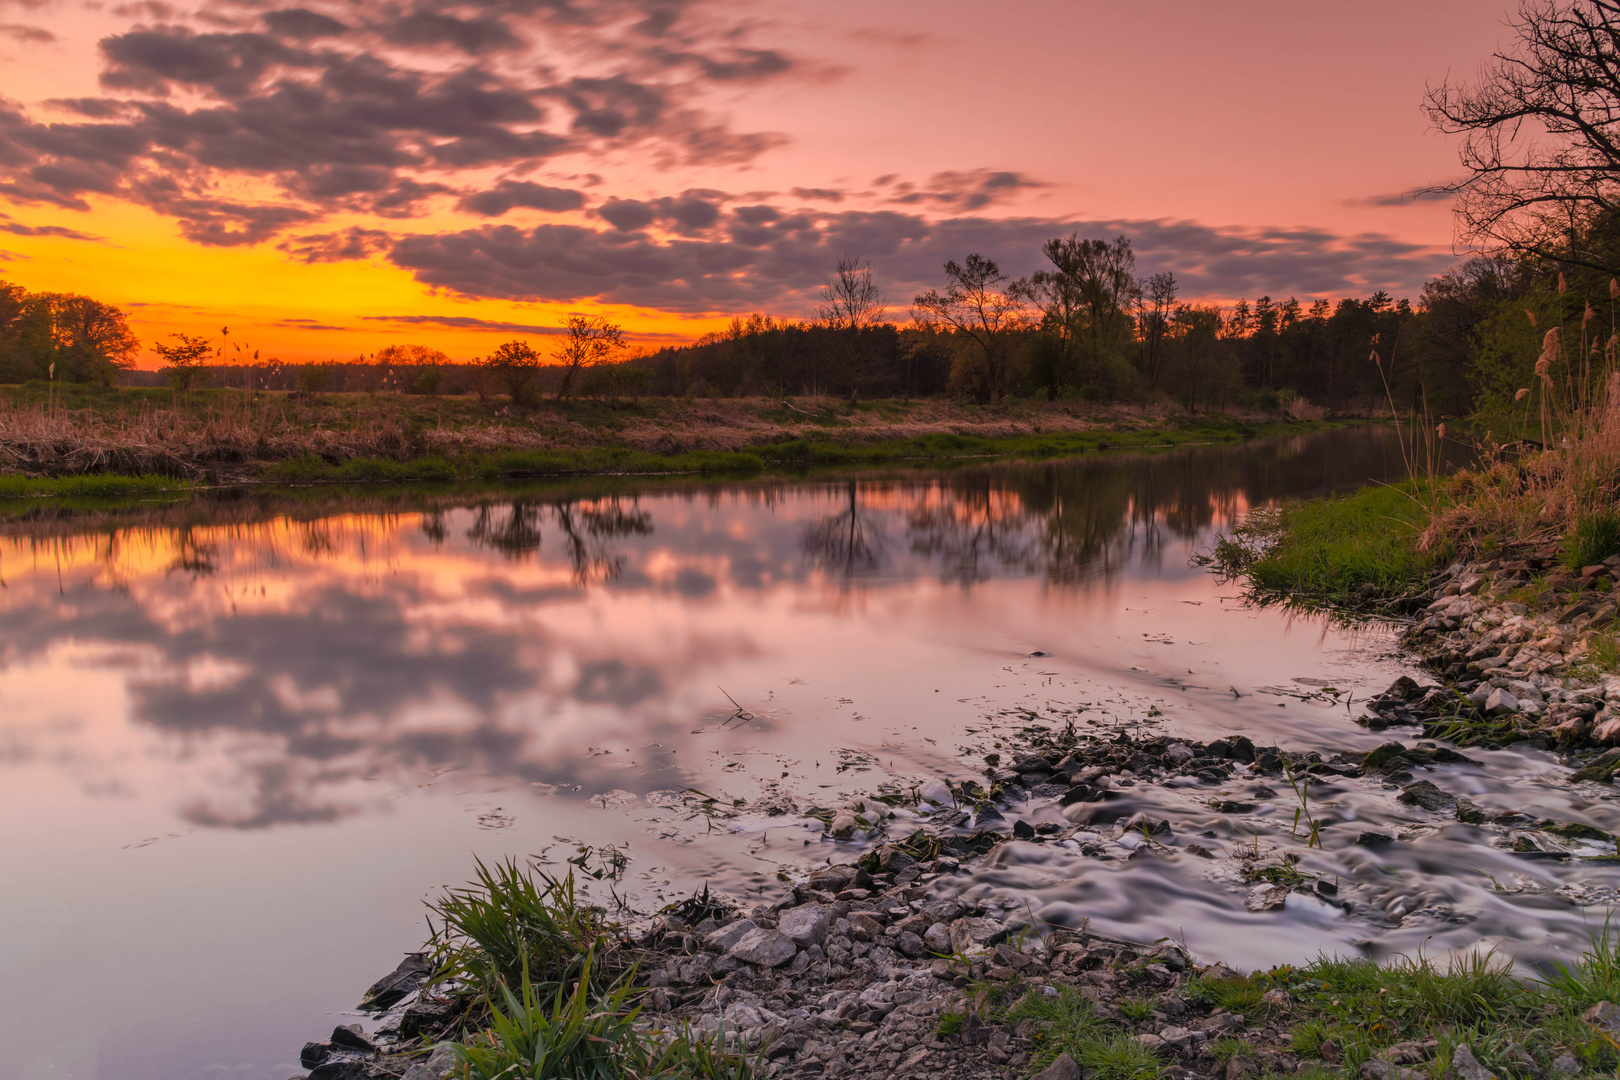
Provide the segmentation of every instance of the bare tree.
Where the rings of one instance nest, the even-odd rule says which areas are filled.
[[[983,401],[993,400],[1000,394],[1006,367],[1007,340],[1013,331],[1024,326],[1024,307],[1021,296],[1002,285],[1007,280],[996,262],[974,253],[960,265],[952,259],[944,265],[948,285],[944,293],[932,289],[914,298],[913,318],[921,327],[936,329],[947,327],[969,338],[978,350],[983,367],[981,377],[974,380],[974,396]]]
[[[1424,111],[1442,132],[1465,136],[1459,155],[1468,175],[1458,182],[1429,190],[1458,193],[1457,215],[1466,238],[1612,272],[1606,259],[1578,248],[1576,232],[1596,217],[1612,217],[1620,206],[1620,4],[1614,0],[1524,0],[1510,24],[1519,38],[1512,48],[1492,54],[1472,85],[1445,81],[1427,91]]]
[[[600,316],[590,317],[571,315],[567,321],[567,332],[562,344],[552,353],[564,368],[558,387],[556,401],[562,401],[572,388],[573,379],[580,368],[605,363],[625,345],[623,328]]]
[[[834,275],[825,279],[822,289],[822,302],[817,309],[817,318],[832,332],[840,364],[850,388],[851,403],[858,401],[860,385],[866,368],[867,331],[884,320],[886,299],[874,279],[869,261],[862,257],[846,254],[839,257]]]

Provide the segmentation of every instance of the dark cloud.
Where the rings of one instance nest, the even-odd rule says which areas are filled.
[[[794,187],[791,192],[796,198],[837,202],[844,200],[844,192],[838,189],[824,188],[812,188]]]
[[[657,223],[684,235],[694,235],[712,228],[720,220],[721,206],[728,196],[721,192],[700,189],[687,191],[678,197],[666,197],[649,201],[622,199],[609,199],[595,213],[621,233],[639,231]]]
[[[286,239],[277,246],[299,261],[309,263],[343,261],[364,259],[386,251],[392,241],[386,232],[358,227],[352,227],[347,230],[337,232],[296,236]]]
[[[522,171],[560,155],[640,149],[657,165],[745,163],[783,140],[777,134],[735,131],[698,105],[710,86],[796,76],[799,65],[784,52],[743,45],[745,30],[709,13],[695,16],[696,0],[490,0],[475,6],[430,0],[362,6],[317,0],[303,6],[269,10],[252,22],[217,17],[199,29],[161,5],[128,6],[125,17],[159,19],[101,39],[103,96],[56,103],[83,118],[76,122],[38,123],[13,104],[0,102],[0,192],[13,199],[86,209],[89,194],[127,197],[180,219],[186,234],[201,243],[258,243],[288,226],[345,210],[401,217],[419,215],[427,198],[469,188],[456,174],[506,165]],[[560,210],[583,207],[578,193],[510,182],[468,204]],[[256,209],[240,197],[223,208],[221,191],[241,191],[240,179],[265,181],[281,190]],[[513,63],[515,51],[527,49],[533,56]],[[682,228],[703,228],[677,213]]]
[[[466,19],[435,12],[415,10],[384,26],[382,36],[389,43],[417,46],[435,46],[450,45],[466,53],[475,55],[519,47],[523,43],[499,18],[485,17]]]
[[[361,316],[364,321],[386,322],[410,325],[429,325],[503,333],[523,333],[541,335],[560,335],[566,331],[562,327],[489,320],[463,316],[386,315],[382,316]]]
[[[552,187],[525,181],[501,181],[493,189],[465,194],[457,204],[464,210],[486,216],[499,216],[517,207],[525,207],[554,212],[563,212],[582,208],[586,202],[583,194],[573,189]]]
[[[29,44],[43,44],[55,41],[57,37],[51,32],[43,28],[24,24],[0,23],[0,35],[10,37],[20,43]]]
[[[1449,201],[1455,198],[1456,192],[1447,189],[1442,185],[1438,185],[1401,192],[1384,194],[1357,200],[1347,200],[1347,205],[1386,207],[1396,207],[1412,205],[1422,202]]]
[[[334,18],[306,9],[294,8],[268,12],[263,17],[264,23],[271,32],[283,37],[301,41],[342,35],[350,29],[348,25]]]
[[[47,236],[100,243],[105,242],[104,238],[85,233],[69,228],[58,226],[30,226],[8,220],[0,222],[0,231],[21,236]]]
[[[1023,190],[1042,188],[1050,185],[1015,172],[984,169],[938,172],[923,186],[901,181],[893,185],[890,201],[899,204],[930,204],[955,210],[972,211],[1010,199]],[[885,187],[894,181],[891,177],[880,177],[874,184]]]
[[[575,225],[543,225],[527,230],[502,225],[399,239],[388,256],[426,284],[475,296],[537,301],[573,301],[585,298],[690,312],[741,310],[808,311],[814,289],[841,253],[856,252],[869,257],[897,305],[939,282],[942,263],[975,251],[998,260],[1012,277],[1038,270],[1044,240],[1073,232],[1092,237],[1129,236],[1137,252],[1139,272],[1175,271],[1187,296],[1356,294],[1380,288],[1413,295],[1425,279],[1450,264],[1449,254],[1373,234],[1347,236],[1311,229],[1223,229],[1185,221],[954,218],[940,221],[894,211],[784,212],[762,204],[736,208],[700,237],[657,237],[644,230],[659,218],[658,203],[622,200],[605,204],[597,212],[615,228],[603,231]]]

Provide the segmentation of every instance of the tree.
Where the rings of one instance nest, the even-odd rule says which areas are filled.
[[[28,305],[44,332],[41,367],[54,366],[57,379],[112,385],[118,370],[133,367],[140,344],[128,327],[126,316],[116,308],[82,295],[57,293],[32,294]]]
[[[171,345],[155,341],[152,347],[170,367],[169,380],[174,390],[189,391],[204,360],[214,355],[215,350],[206,338],[179,333],[169,335],[177,339],[179,343]]]
[[[1148,390],[1157,390],[1162,376],[1163,362],[1163,341],[1170,328],[1170,321],[1179,289],[1173,273],[1162,272],[1153,275],[1139,283],[1137,306],[1137,327],[1141,350],[1141,373]]]
[[[1510,23],[1519,38],[1513,47],[1493,54],[1472,86],[1445,81],[1427,91],[1424,111],[1442,132],[1464,136],[1459,158],[1468,174],[1459,182],[1436,189],[1458,194],[1457,215],[1467,239],[1613,273],[1613,254],[1582,249],[1575,236],[1584,224],[1620,216],[1620,18],[1618,0],[1525,0]]]
[[[923,328],[949,327],[972,342],[968,363],[953,371],[953,380],[982,404],[995,400],[1001,394],[1004,382],[1009,335],[1025,323],[1022,297],[1000,286],[1007,280],[995,261],[971,253],[962,264],[948,260],[943,268],[948,282],[944,294],[932,289],[914,298],[914,320]]]
[[[564,367],[555,400],[561,402],[570,391],[574,377],[580,368],[608,362],[613,355],[625,346],[623,328],[601,316],[589,317],[573,315],[568,317],[566,337],[553,355]]]
[[[817,310],[817,318],[832,334],[837,357],[849,387],[851,403],[857,402],[867,363],[867,331],[884,321],[885,299],[873,277],[869,261],[861,257],[846,254],[839,258],[834,275],[824,280],[821,303]]]
[[[523,404],[528,400],[529,392],[541,363],[541,358],[531,346],[520,340],[513,340],[499,346],[485,361],[485,365],[491,372],[496,381],[503,386],[514,404]]]
[[[1141,294],[1134,273],[1134,256],[1128,239],[1118,236],[1114,241],[1082,239],[1074,235],[1047,240],[1041,250],[1054,267],[1052,271],[1040,271],[1014,285],[1012,290],[1043,309],[1042,329],[1057,336],[1063,363],[1076,383],[1096,385],[1121,381],[1115,369],[1132,337],[1133,324],[1130,310]]]

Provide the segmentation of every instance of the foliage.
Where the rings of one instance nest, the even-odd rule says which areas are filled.
[[[1609,508],[1583,515],[1577,519],[1574,530],[1569,534],[1563,562],[1569,570],[1578,571],[1583,567],[1598,564],[1607,558],[1620,553],[1620,513]]]
[[[491,869],[478,860],[475,882],[450,890],[428,905],[440,923],[431,943],[438,979],[454,978],[492,994],[499,985],[536,985],[547,1007],[573,983],[588,983],[593,992],[603,990],[622,970],[613,928],[602,912],[576,897],[572,872],[559,880],[521,867],[510,858]]]
[[[176,390],[189,391],[195,382],[200,367],[205,359],[216,354],[216,350],[206,338],[180,333],[170,335],[178,340],[173,344],[154,342],[152,347],[169,366],[169,382]]]
[[[524,341],[514,340],[501,344],[484,362],[515,405],[527,403],[541,360],[537,352]]]
[[[1447,553],[1440,544],[1424,550],[1418,541],[1431,516],[1426,501],[1435,495],[1431,481],[1369,487],[1348,496],[1288,504],[1271,512],[1254,514],[1229,537],[1221,537],[1206,561],[1227,575],[1243,577],[1261,598],[1287,598],[1296,603],[1359,602],[1404,594],[1420,584]]]
[[[625,346],[623,328],[601,316],[569,315],[566,324],[566,333],[553,355],[562,367],[556,394],[557,401],[563,401],[570,391],[577,372],[583,367],[594,367],[608,363],[613,355]],[[521,400],[515,394],[513,400]]]
[[[498,987],[499,999],[485,997],[490,1020],[483,1034],[457,1046],[467,1080],[746,1080],[753,1075],[753,1062],[745,1056],[724,1050],[723,1037],[707,1040],[684,1031],[664,1033],[637,1030],[640,1007],[632,1004],[632,987],[625,981],[600,994],[594,991],[593,957],[586,955],[572,992],[540,995],[524,971],[520,975],[517,994],[504,980]]]

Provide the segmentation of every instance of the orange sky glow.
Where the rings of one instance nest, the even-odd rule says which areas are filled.
[[[1062,234],[1132,237],[1141,273],[1174,270],[1187,298],[1334,297],[1384,290],[1409,297],[1456,258],[1449,200],[1408,195],[1458,175],[1455,145],[1430,129],[1419,108],[1425,85],[1468,74],[1508,36],[1500,0],[1304,5],[1277,3],[916,2],[791,4],[779,0],[515,0],[347,2],[0,0],[0,276],[33,290],[79,291],[124,307],[144,344],[176,331],[233,337],[290,363],[346,358],[413,341],[467,360],[514,336],[540,345],[571,312],[609,315],[642,346],[690,340],[750,311],[805,318],[832,263],[845,252],[869,256],[898,319],[947,259],[980,250],[1017,277],[1038,268],[1040,240]]]

